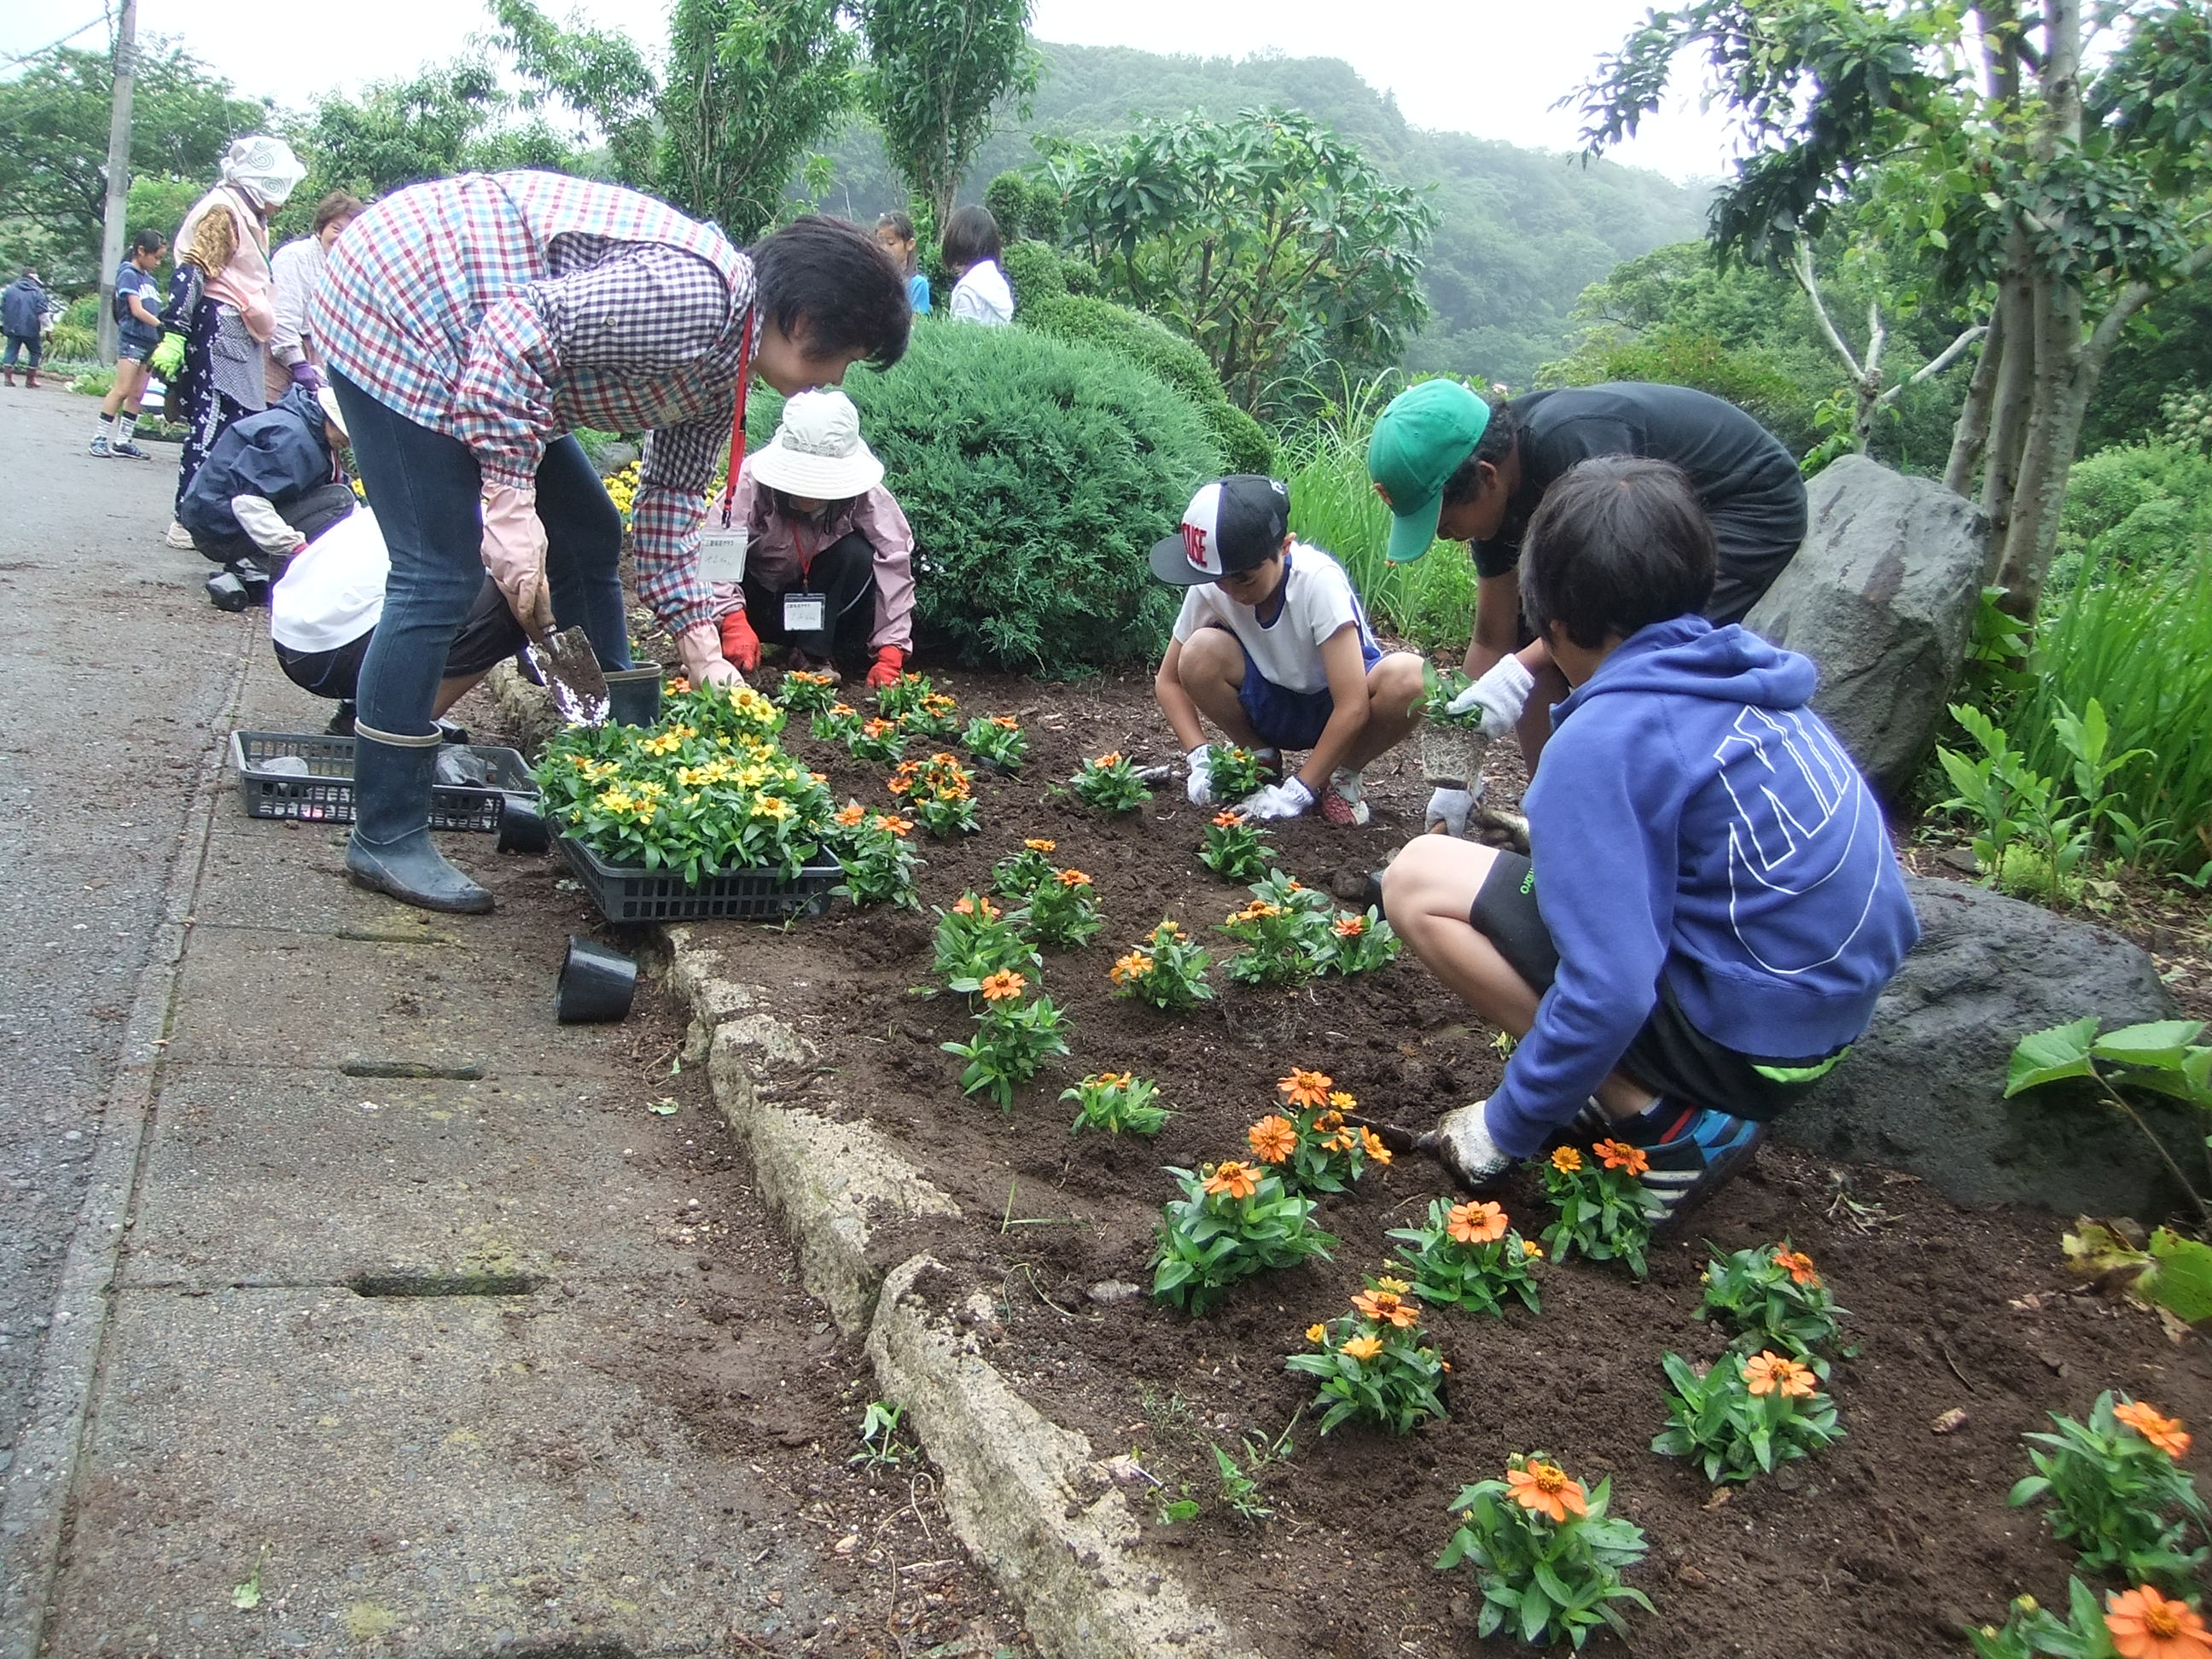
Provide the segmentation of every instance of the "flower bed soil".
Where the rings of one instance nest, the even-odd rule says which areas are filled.
[[[2084,1414],[2100,1389],[2119,1388],[2212,1429],[2212,1370],[2196,1340],[2176,1345],[2149,1315],[2077,1291],[2060,1267],[2057,1218],[2026,1212],[1961,1212],[1911,1179],[1768,1147],[1755,1167],[1655,1252],[1650,1281],[1579,1263],[1540,1270],[1541,1316],[1433,1316],[1428,1325],[1450,1363],[1449,1418],[1403,1439],[1350,1429],[1321,1440],[1301,1419],[1291,1459],[1266,1468],[1260,1490],[1274,1518],[1248,1525],[1225,1507],[1209,1446],[1276,1438],[1311,1391],[1282,1368],[1309,1323],[1341,1313],[1363,1278],[1388,1269],[1387,1228],[1411,1224],[1448,1184],[1435,1164],[1409,1154],[1321,1207],[1336,1259],[1249,1282],[1195,1321],[1118,1286],[1148,1286],[1152,1224],[1172,1185],[1161,1169],[1243,1155],[1244,1127],[1273,1106],[1275,1079],[1294,1065],[1328,1072],[1370,1117],[1415,1127],[1491,1088],[1503,1062],[1486,1029],[1409,957],[1366,977],[1257,992],[1215,978],[1219,1000],[1182,1018],[1110,997],[1107,968],[1166,915],[1213,946],[1216,924],[1246,896],[1195,863],[1204,814],[1170,781],[1135,815],[1109,820],[1054,788],[1085,757],[1118,747],[1146,764],[1175,758],[1141,677],[1053,688],[1020,680],[939,673],[968,714],[1019,713],[1032,745],[1018,777],[977,772],[981,833],[960,842],[918,841],[925,903],[946,906],[1029,836],[1054,838],[1057,861],[1090,872],[1109,926],[1085,950],[1046,957],[1043,986],[1066,1012],[1072,1056],[1018,1097],[1011,1116],[957,1091],[958,1061],[938,1047],[971,1029],[963,999],[914,994],[926,984],[933,917],[845,906],[790,930],[747,928],[739,960],[819,1054],[818,1071],[779,1087],[786,1101],[871,1119],[959,1201],[965,1216],[883,1236],[887,1262],[927,1247],[962,1281],[993,1291],[1000,1316],[979,1332],[991,1359],[1053,1419],[1085,1433],[1100,1457],[1130,1452],[1161,1486],[1130,1486],[1140,1515],[1188,1495],[1198,1516],[1150,1527],[1146,1544],[1270,1653],[1375,1656],[1518,1651],[1474,1638],[1472,1581],[1432,1570],[1461,1485],[1501,1474],[1508,1453],[1545,1449],[1583,1480],[1614,1479],[1614,1509],[1646,1529],[1653,1553],[1631,1577],[1658,1604],[1656,1616],[1633,1616],[1633,1650],[1679,1656],[1844,1654],[1869,1659],[1960,1651],[1960,1626],[1997,1620],[2016,1593],[2062,1602],[2069,1557],[2004,1496],[2027,1467],[2019,1437],[2054,1409]],[[1719,1496],[1690,1470],[1646,1449],[1662,1424],[1660,1352],[1716,1355],[1720,1335],[1692,1318],[1706,1254],[1787,1238],[1812,1254],[1844,1306],[1857,1357],[1838,1364],[1831,1386],[1849,1437],[1833,1451]],[[1360,831],[1304,820],[1277,830],[1282,867],[1344,898],[1418,823],[1426,791],[1410,748],[1370,773],[1377,823]],[[1060,1088],[1093,1070],[1133,1070],[1156,1081],[1175,1116],[1156,1141],[1071,1135]],[[793,725],[789,745],[866,805],[890,807],[885,768],[859,764]],[[1549,1218],[1527,1181],[1505,1195],[1509,1213],[1533,1236]],[[1942,1435],[1930,1425],[1955,1407],[1964,1422]]]

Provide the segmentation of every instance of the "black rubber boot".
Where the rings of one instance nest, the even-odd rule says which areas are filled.
[[[443,744],[437,732],[413,738],[378,731],[356,720],[354,772],[356,820],[346,856],[347,868],[356,884],[384,892],[410,905],[440,912],[482,913],[494,908],[494,896],[447,862],[431,841],[428,828],[428,801],[436,758]]]
[[[653,726],[659,722],[663,687],[664,668],[659,663],[638,665],[629,669],[608,671],[605,675],[609,695],[608,723],[642,727]]]

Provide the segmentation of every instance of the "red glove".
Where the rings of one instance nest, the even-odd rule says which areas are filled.
[[[892,646],[886,646],[878,648],[876,661],[866,675],[866,684],[872,689],[880,689],[898,681],[903,670],[904,653],[902,648]]]
[[[724,615],[719,622],[723,656],[741,672],[749,673],[759,667],[761,644],[750,623],[745,611],[741,606]]]

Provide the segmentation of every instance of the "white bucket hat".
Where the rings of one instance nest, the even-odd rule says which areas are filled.
[[[752,458],[756,482],[793,495],[825,501],[842,500],[863,494],[880,482],[885,469],[860,436],[859,414],[848,397],[841,391],[828,388],[799,392],[788,398],[774,438]]]

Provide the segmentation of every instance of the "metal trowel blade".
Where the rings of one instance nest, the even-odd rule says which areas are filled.
[[[564,721],[570,726],[596,726],[605,722],[611,705],[605,676],[581,628],[573,627],[529,643],[526,649]]]

